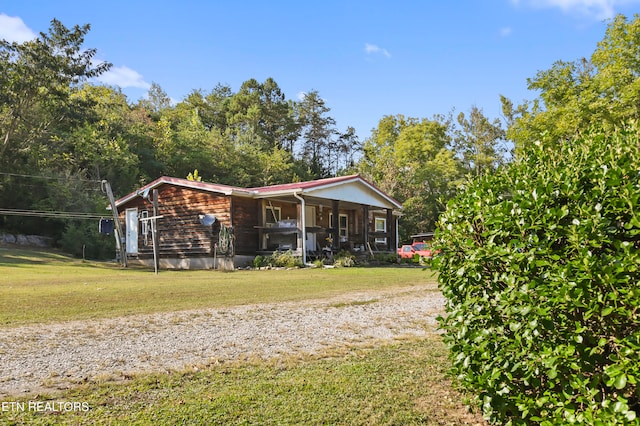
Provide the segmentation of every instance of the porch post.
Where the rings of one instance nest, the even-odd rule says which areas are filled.
[[[395,251],[397,247],[396,234],[396,224],[394,220],[393,213],[393,209],[387,209],[386,212],[387,231],[388,251]]]
[[[332,213],[333,211],[331,227],[332,229],[331,235],[333,240],[332,249],[338,248],[339,246],[339,201],[337,200],[333,200],[332,205]]]
[[[303,197],[294,192],[293,196],[301,202],[297,204],[297,211],[298,215],[297,222],[297,226],[300,231],[297,235],[297,247],[301,252],[303,265],[306,265],[307,261],[306,253],[307,249],[306,244],[306,214],[305,201]]]
[[[369,237],[369,206],[364,205],[363,210],[363,239],[364,239],[363,243],[365,247],[365,251],[366,250],[368,249]]]

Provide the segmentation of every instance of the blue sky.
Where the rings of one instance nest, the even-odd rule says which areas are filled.
[[[490,118],[500,118],[500,94],[505,95],[516,103],[536,97],[536,93],[527,90],[527,80],[559,60],[572,61],[590,55],[604,35],[608,21],[619,12],[629,17],[640,12],[640,0],[468,0],[376,1],[325,0],[321,2],[289,1],[254,1],[183,0],[179,2],[120,0],[97,2],[58,0],[0,1],[0,38],[22,41],[48,30],[51,19],[58,18],[67,28],[77,24],[92,24],[84,46],[98,49],[97,59],[112,62],[113,69],[101,78],[103,83],[120,86],[132,103],[144,97],[150,84],[155,81],[174,101],[180,101],[194,89],[211,90],[219,83],[227,84],[236,92],[243,81],[252,78],[262,81],[271,76],[289,99],[295,99],[302,93],[316,89],[324,99],[341,132],[353,125],[361,141],[365,139],[383,116],[401,114],[409,117],[428,118],[454,110],[466,112],[475,104]]]

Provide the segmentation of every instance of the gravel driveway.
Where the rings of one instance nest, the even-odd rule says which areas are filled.
[[[386,341],[408,336],[422,336],[435,332],[437,316],[443,312],[444,300],[440,293],[431,285],[389,290],[351,293],[332,298],[299,302],[274,303],[134,316],[29,326],[0,330],[0,397],[67,388],[76,384],[94,380],[119,380],[135,373],[190,368],[200,365],[226,361],[317,353],[334,347],[368,344],[382,340]]]

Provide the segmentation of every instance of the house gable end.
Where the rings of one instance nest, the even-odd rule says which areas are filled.
[[[395,209],[402,209],[402,204],[386,194],[374,185],[369,182],[358,175],[351,175],[334,178],[322,179],[320,180],[272,186],[252,189],[258,198],[265,198],[286,195],[305,195],[322,199],[343,201],[362,204],[380,208]]]
[[[163,176],[136,190],[121,198],[116,201],[116,206],[120,207],[127,204],[138,197],[145,197],[152,189],[157,189],[164,185],[180,187],[225,195],[235,195],[245,197],[252,197],[252,193],[242,188],[218,184],[214,184],[203,182],[192,181],[184,179]]]
[[[337,185],[333,185],[329,187],[305,190],[304,195],[320,198],[342,201],[361,204],[379,208],[393,209],[397,209],[401,207],[398,203],[386,196],[382,193],[360,181],[354,181]]]

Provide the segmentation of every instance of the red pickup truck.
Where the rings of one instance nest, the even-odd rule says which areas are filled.
[[[433,255],[432,251],[428,244],[423,242],[416,242],[412,244],[408,244],[401,246],[398,250],[398,255],[402,258],[413,258],[416,254],[423,258],[432,259]]]

